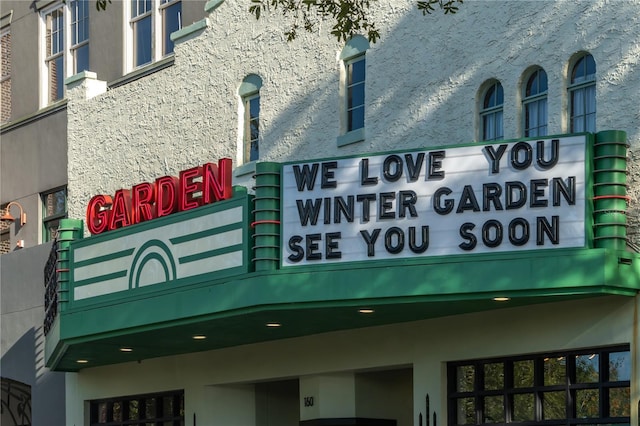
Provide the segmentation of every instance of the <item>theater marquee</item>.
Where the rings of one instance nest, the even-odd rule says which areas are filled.
[[[282,266],[383,259],[557,248],[582,247],[586,245],[586,136],[572,136],[539,140],[469,146],[290,164],[283,165],[282,183]]]

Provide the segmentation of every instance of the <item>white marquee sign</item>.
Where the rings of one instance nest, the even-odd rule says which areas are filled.
[[[585,246],[586,136],[572,136],[544,140],[480,145],[291,164],[283,165],[282,188],[282,266],[428,256],[576,247]]]

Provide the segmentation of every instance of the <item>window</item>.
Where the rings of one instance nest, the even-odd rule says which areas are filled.
[[[174,391],[155,394],[122,397],[90,401],[90,426],[104,426],[144,425],[184,426],[184,391]]]
[[[595,61],[592,55],[586,54],[578,59],[571,70],[571,74],[569,90],[570,112],[570,132],[595,132],[596,126],[596,89],[595,82],[596,66]]]
[[[260,90],[262,86],[262,79],[258,76],[253,74],[246,77],[243,81],[239,89],[239,94],[241,98],[242,106],[241,134],[242,136],[242,160],[243,164],[259,159],[259,149],[260,127],[259,123],[260,111]]]
[[[47,192],[42,194],[43,210],[43,225],[44,229],[43,238],[43,242],[51,241],[56,238],[58,230],[60,219],[66,218],[67,212],[67,192],[66,187]]]
[[[31,408],[32,402],[32,391],[30,385],[8,378],[2,377],[0,380],[0,392],[2,404],[1,419],[2,425],[8,426],[15,425],[31,425],[32,417],[32,412]]]
[[[9,30],[4,30],[0,32],[0,64],[1,68],[0,83],[0,97],[1,101],[0,114],[0,124],[11,120],[12,103],[11,86],[11,34]]]
[[[89,0],[74,0],[69,2],[57,4],[54,8],[43,12],[42,17],[42,30],[44,46],[44,52],[41,91],[41,107],[64,98],[64,80],[68,77],[89,69]]]
[[[182,19],[182,4],[180,0],[131,0],[131,6],[129,12],[129,30],[127,31],[131,53],[131,57],[128,61],[130,70],[150,63],[159,60],[173,52],[174,45],[170,38],[171,33],[181,29]]]
[[[547,135],[547,77],[546,72],[542,69],[537,69],[528,79],[524,88],[523,99],[524,123],[524,137],[530,137],[543,136]]]
[[[365,93],[366,71],[366,52],[369,48],[369,42],[364,36],[356,35],[347,42],[340,55],[343,65],[340,90],[341,104],[341,135],[338,139],[338,145],[340,146],[364,140],[365,116],[365,108],[366,104]]]
[[[494,81],[487,89],[483,97],[482,108],[480,115],[482,126],[482,140],[487,141],[496,140],[500,140],[504,138],[503,125],[503,108],[504,96],[502,86],[500,82]]]
[[[494,359],[448,363],[448,426],[500,423],[520,424],[529,426],[546,425],[595,425],[630,424],[630,400],[631,356],[628,345],[622,346]]]

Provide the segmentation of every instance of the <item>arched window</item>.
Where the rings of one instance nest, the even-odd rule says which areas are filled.
[[[595,83],[596,71],[596,65],[593,56],[589,54],[585,54],[578,59],[572,67],[571,72],[569,91],[570,108],[569,112],[570,132],[595,132],[596,126],[596,87]]]
[[[366,66],[365,54],[369,46],[368,40],[364,36],[356,35],[349,40],[341,52],[340,57],[344,66],[342,76],[340,95],[342,104],[340,109],[343,111],[341,119],[341,135],[338,141],[339,146],[364,140],[365,114],[365,88]]]
[[[487,88],[483,97],[482,108],[480,112],[480,116],[482,124],[482,140],[486,141],[503,139],[504,135],[503,126],[503,107],[504,97],[502,85],[499,81],[494,81]]]
[[[259,146],[260,128],[259,124],[260,106],[260,89],[262,86],[262,80],[258,75],[252,74],[244,78],[239,90],[239,94],[241,99],[243,115],[241,133],[242,133],[243,149],[242,159],[243,157],[243,163],[259,160]]]
[[[544,136],[547,135],[547,90],[548,86],[546,73],[543,69],[539,68],[531,74],[523,88],[524,135],[526,137]]]

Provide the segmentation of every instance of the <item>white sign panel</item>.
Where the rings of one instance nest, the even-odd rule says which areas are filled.
[[[542,140],[470,146],[283,165],[282,181],[282,266],[308,265],[324,263],[480,253],[576,247],[585,246],[585,135]]]

